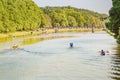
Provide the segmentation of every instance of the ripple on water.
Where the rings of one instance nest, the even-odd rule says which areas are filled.
[[[35,44],[29,45],[20,46],[20,48],[18,49],[13,50],[9,49],[0,50],[0,79],[3,80],[51,80],[113,80],[117,79],[119,80],[120,70],[120,64],[119,66],[120,58],[116,56],[119,56],[114,54],[117,52],[113,51],[115,46],[116,46],[115,41],[112,37],[107,34],[102,34],[98,33],[96,34],[92,34],[88,33],[82,34],[77,33],[77,34],[74,33],[73,35],[77,37],[67,38],[63,38],[46,40]],[[112,51],[112,55],[110,54],[111,55],[100,56],[100,54],[98,51],[102,49]],[[72,42],[74,43],[74,47],[72,48],[69,47],[69,43]],[[63,36],[65,35],[63,34],[62,34]]]

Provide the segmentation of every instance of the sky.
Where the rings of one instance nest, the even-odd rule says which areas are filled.
[[[96,12],[101,13],[109,14],[109,11],[112,6],[112,0],[34,0],[34,1],[39,7],[52,6],[69,6],[77,8],[81,8],[91,10]]]

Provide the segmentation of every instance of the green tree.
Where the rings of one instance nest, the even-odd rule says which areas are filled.
[[[24,31],[33,30],[39,28],[43,28],[60,27],[77,26],[90,26],[91,24],[90,20],[90,16],[91,16],[95,17],[96,21],[94,25],[92,26],[97,26],[101,25],[101,22],[103,22],[99,19],[106,17],[106,15],[104,14],[100,14],[89,10],[83,9],[78,9],[73,7],[67,6],[69,7],[49,7],[49,6],[44,8],[40,8],[35,4],[33,0],[0,0],[0,32],[7,32],[20,31]],[[111,21],[115,21],[113,20],[111,19]]]
[[[77,25],[77,23],[74,17],[70,16],[68,16],[68,25],[72,27],[78,26]]]
[[[114,34],[115,32],[115,36],[118,36],[119,34],[120,20],[120,14],[119,16],[120,12],[120,7],[119,3],[120,5],[120,0],[112,0],[113,6],[110,10],[109,12],[110,16],[110,18],[108,24],[106,25],[108,29],[110,29]]]
[[[33,30],[40,27],[45,27],[47,23],[46,18],[44,14],[40,8],[31,0],[1,0],[0,3],[0,23],[1,25],[0,30],[3,32],[11,32],[16,31],[29,30]]]

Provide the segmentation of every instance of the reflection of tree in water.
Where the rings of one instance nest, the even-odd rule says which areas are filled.
[[[13,38],[11,37],[6,37],[4,38],[0,38],[0,43],[9,42],[13,40]]]
[[[60,38],[68,38],[73,36],[49,36],[51,37],[47,37],[37,38],[27,38],[22,41],[22,45],[34,44],[35,43],[45,40],[53,39]]]
[[[120,48],[119,46],[116,53],[112,58],[112,64],[111,68],[112,66],[111,71],[111,75],[112,73],[111,78],[114,80],[120,80]]]

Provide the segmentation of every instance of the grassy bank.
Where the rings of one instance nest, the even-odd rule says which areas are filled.
[[[106,32],[112,36],[116,35],[109,30],[109,29],[106,29]]]
[[[68,29],[70,28],[65,28],[63,29],[56,29],[58,30],[54,29],[46,29],[42,30],[30,31],[22,31],[7,33],[0,33],[0,39],[10,37],[18,37],[29,36],[33,36],[40,35],[45,33],[50,34],[48,33],[62,32],[91,32],[91,28],[74,28]],[[100,29],[96,28],[95,31],[100,31],[103,29]]]
[[[114,35],[116,34],[112,32],[108,29],[106,29],[106,32],[115,38],[117,43],[120,45],[120,35]]]

